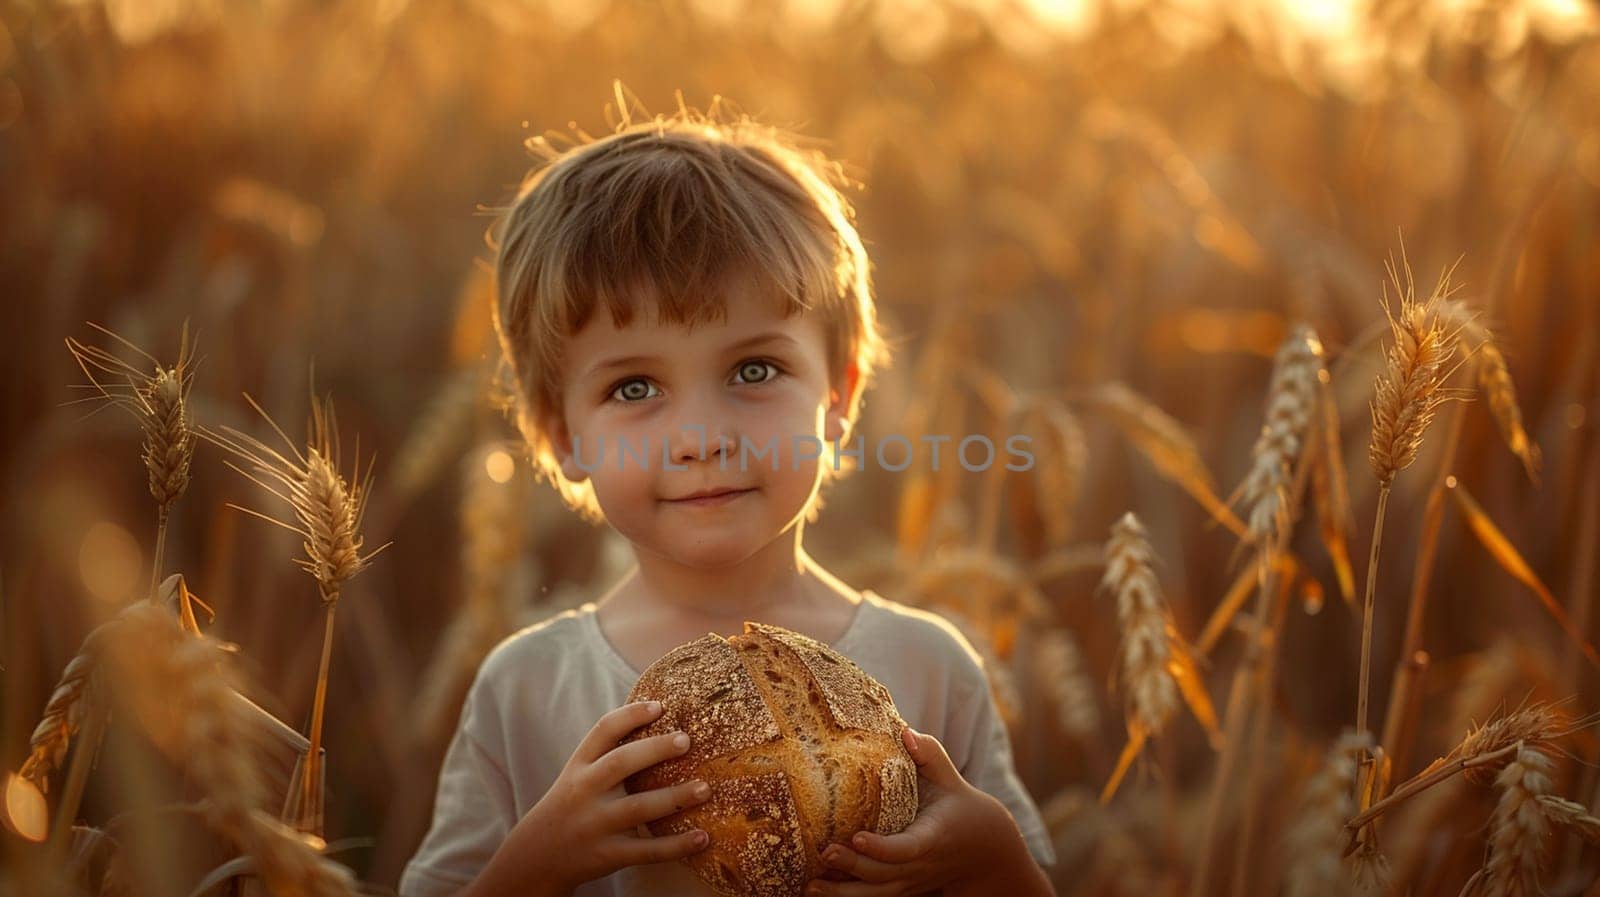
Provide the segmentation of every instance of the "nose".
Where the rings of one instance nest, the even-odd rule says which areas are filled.
[[[671,437],[668,453],[676,464],[685,465],[697,460],[712,460],[721,462],[734,456],[737,441],[729,436],[726,428],[707,427],[696,424],[687,424]]]
[[[725,465],[733,458],[738,444],[736,430],[722,415],[701,415],[681,417],[672,432],[668,434],[667,456],[677,465],[686,465],[697,460],[713,461]]]

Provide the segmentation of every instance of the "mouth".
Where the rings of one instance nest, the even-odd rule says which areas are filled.
[[[708,507],[726,504],[736,500],[740,497],[755,492],[755,489],[725,489],[712,491],[685,497],[680,499],[670,499],[666,502],[673,505],[692,507]]]

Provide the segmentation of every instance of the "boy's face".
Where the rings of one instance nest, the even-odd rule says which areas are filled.
[[[606,520],[637,547],[695,567],[722,567],[743,561],[802,519],[824,473],[817,444],[844,438],[844,417],[857,380],[852,369],[841,384],[830,383],[824,325],[811,313],[784,319],[778,300],[760,295],[740,278],[730,285],[727,319],[693,325],[661,325],[642,312],[620,331],[601,309],[569,340],[563,369],[564,424],[551,428],[568,479],[590,479]],[[724,489],[743,490],[713,502],[684,502],[690,493]]]

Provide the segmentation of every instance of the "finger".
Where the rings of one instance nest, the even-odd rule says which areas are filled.
[[[920,857],[927,852],[928,837],[923,833],[923,829],[915,824],[903,831],[889,836],[866,832],[858,832],[853,836],[850,846],[856,851],[867,857],[888,863],[907,863]]]
[[[616,801],[605,813],[609,830],[631,829],[639,825],[668,816],[703,803],[710,797],[711,788],[701,779],[668,787],[657,788],[631,795]]]
[[[888,882],[904,875],[903,866],[883,862],[863,855],[842,844],[831,844],[822,852],[822,859],[829,868],[848,873],[864,881],[876,883]]]
[[[594,762],[589,768],[589,774],[598,784],[598,788],[603,791],[615,787],[632,774],[668,759],[682,755],[689,749],[689,736],[682,732],[668,732],[618,746]]]
[[[573,758],[584,763],[592,763],[612,749],[622,738],[636,729],[653,721],[661,715],[661,702],[646,702],[640,701],[627,703],[602,715],[573,752]]]
[[[822,879],[813,879],[804,890],[805,897],[898,897],[902,895],[919,892],[898,881],[879,883],[860,881],[835,882]]]
[[[951,786],[964,781],[941,742],[933,736],[905,726],[902,731],[902,739],[918,768],[919,774],[940,785]]]
[[[641,865],[668,861],[690,856],[703,850],[709,843],[709,835],[701,828],[666,836],[642,837],[619,837],[615,855],[619,857],[623,865]]]

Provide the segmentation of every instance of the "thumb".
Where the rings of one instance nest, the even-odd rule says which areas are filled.
[[[920,732],[907,725],[902,729],[902,740],[915,763],[920,774],[936,784],[944,786],[953,786],[963,780],[942,744],[938,739],[931,735]]]

